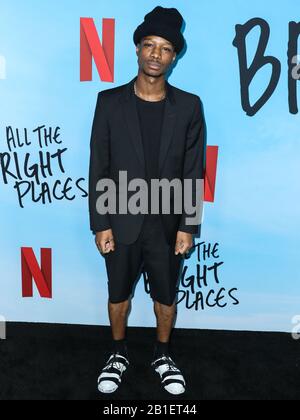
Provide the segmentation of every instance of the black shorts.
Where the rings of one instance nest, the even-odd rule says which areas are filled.
[[[147,273],[149,284],[151,298],[161,304],[170,305],[174,303],[183,260],[183,255],[179,254],[175,256],[175,243],[171,245],[168,244],[165,237],[161,220],[159,215],[146,214],[144,220],[142,228],[138,238],[134,243],[128,245],[120,243],[115,239],[115,250],[104,255],[108,279],[109,302],[114,303],[119,303],[128,299],[132,293],[133,287],[143,271]]]

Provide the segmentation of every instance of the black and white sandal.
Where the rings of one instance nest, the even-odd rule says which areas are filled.
[[[129,361],[126,357],[122,356],[118,353],[113,353],[109,358],[106,363],[105,367],[103,368],[101,373],[98,379],[98,390],[103,393],[111,393],[115,392],[118,388],[121,382],[121,378],[123,373],[129,365]]]
[[[181,394],[185,392],[185,387],[186,385],[185,380],[181,372],[178,368],[175,363],[170,356],[164,355],[151,363],[151,365],[160,376],[162,386],[163,386],[166,391],[172,394],[177,395]]]

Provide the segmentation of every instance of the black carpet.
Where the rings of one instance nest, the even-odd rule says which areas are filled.
[[[173,329],[171,354],[185,375],[187,386],[186,393],[177,397],[171,396],[165,391],[161,389],[158,375],[154,374],[150,366],[156,334],[154,328],[128,328],[129,355],[131,364],[125,374],[120,388],[114,394],[102,395],[97,390],[97,379],[111,348],[111,336],[109,327],[76,326],[41,324],[7,323],[7,340],[0,340],[0,400],[171,400],[300,400],[300,342],[293,340],[290,334]]]

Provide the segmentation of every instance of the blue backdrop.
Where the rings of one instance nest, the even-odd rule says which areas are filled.
[[[207,144],[219,146],[218,170],[214,203],[205,203],[204,221],[201,238],[196,240],[200,252],[185,262],[185,276],[182,280],[179,295],[177,326],[187,328],[289,331],[293,328],[292,318],[300,312],[299,240],[300,213],[299,208],[300,127],[298,114],[291,114],[288,109],[287,58],[289,21],[299,21],[298,0],[287,0],[276,5],[271,1],[206,0],[196,1],[120,1],[78,0],[66,1],[2,0],[0,9],[0,153],[8,153],[7,134],[19,131],[20,142],[24,137],[24,127],[32,144],[16,149],[21,168],[26,154],[30,152],[30,162],[37,163],[39,154],[37,126],[59,127],[61,145],[53,143],[42,149],[53,154],[59,149],[68,149],[62,154],[64,172],[53,157],[53,175],[46,178],[49,187],[58,179],[63,183],[69,178],[70,199],[33,202],[31,189],[22,199],[22,208],[15,187],[16,179],[9,174],[5,184],[2,165],[0,176],[0,222],[1,226],[0,245],[0,314],[10,321],[55,322],[89,324],[108,324],[107,307],[107,281],[104,261],[97,251],[89,228],[87,190],[90,131],[98,91],[126,83],[137,74],[137,58],[132,38],[133,32],[146,13],[159,4],[165,7],[178,7],[185,20],[184,36],[187,43],[187,50],[174,69],[169,79],[171,84],[200,96],[203,101],[207,127]],[[254,116],[248,116],[242,108],[238,53],[233,43],[237,24],[243,24],[255,17],[264,19],[270,26],[270,38],[265,52],[281,61],[281,76],[274,94]],[[92,82],[80,82],[80,20],[83,16],[93,18],[101,39],[103,18],[115,18],[115,78],[113,83],[101,81],[94,64]],[[33,298],[22,298],[21,247],[32,247],[39,260],[40,248],[52,248],[52,263],[53,299],[42,299],[35,288]],[[152,326],[156,322],[142,276],[135,293],[129,326]],[[269,81],[271,68],[267,66],[256,75],[250,89],[251,103],[259,98]],[[247,39],[247,55],[250,63],[257,48],[259,30],[255,29]],[[201,252],[204,246],[216,251],[204,260]],[[35,182],[35,198],[40,194],[40,186]],[[207,278],[196,281],[197,272],[200,277],[206,270]],[[15,172],[12,149],[10,170]],[[28,173],[21,180],[31,180]]]

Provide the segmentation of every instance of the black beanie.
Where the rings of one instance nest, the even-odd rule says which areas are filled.
[[[137,27],[132,38],[136,46],[143,37],[150,35],[155,35],[164,38],[173,44],[175,50],[178,55],[183,48],[184,44],[184,40],[183,36],[181,32],[181,28],[183,21],[183,17],[176,8],[164,8],[160,6],[156,6],[152,11],[145,15],[144,22]]]

